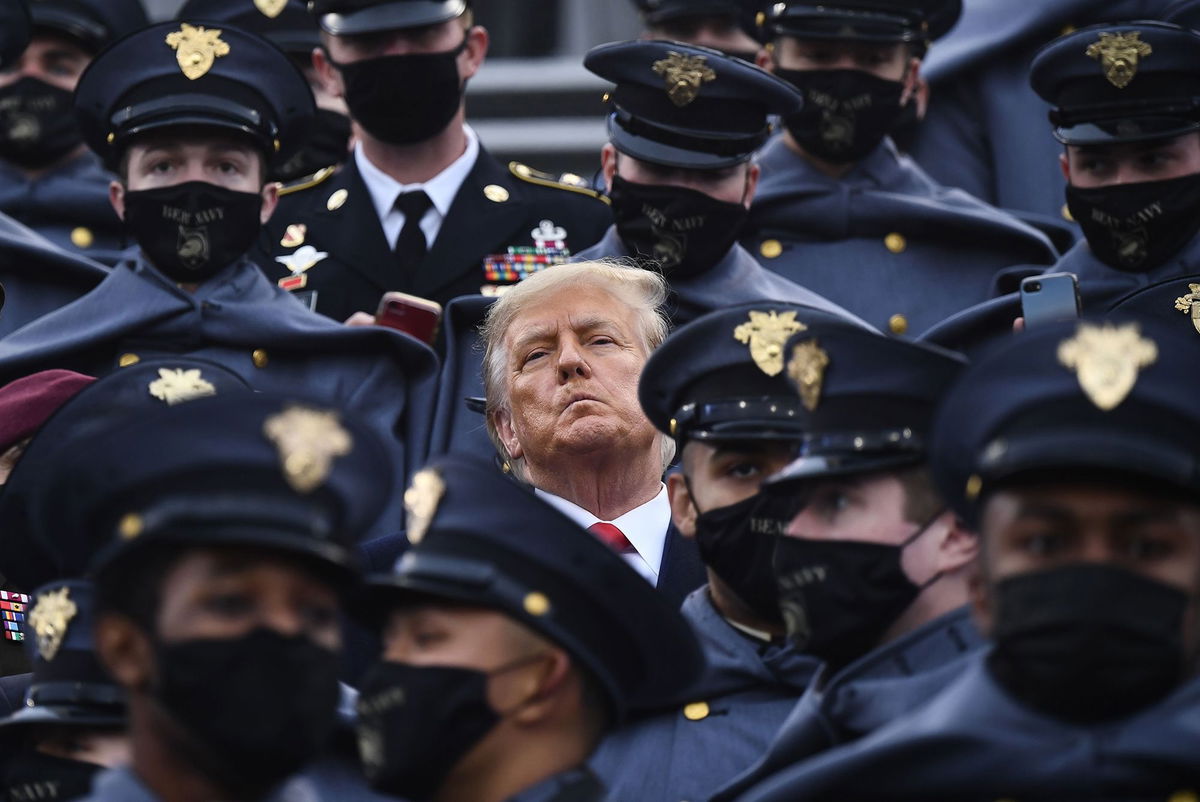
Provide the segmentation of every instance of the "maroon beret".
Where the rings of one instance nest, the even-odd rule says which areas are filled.
[[[0,388],[0,454],[35,433],[50,416],[85,387],[96,379],[73,371],[56,369],[35,373],[12,382]]]

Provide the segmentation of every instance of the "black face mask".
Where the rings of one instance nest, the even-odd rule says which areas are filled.
[[[741,234],[748,213],[743,204],[718,201],[701,192],[686,188],[632,183],[614,174],[610,196],[617,231],[626,248],[636,257],[654,261],[668,278],[687,278],[705,273],[726,256]]]
[[[414,801],[431,798],[454,766],[500,722],[501,716],[487,701],[488,678],[510,671],[543,657],[535,654],[488,672],[453,666],[420,666],[388,661],[378,662],[364,677],[357,706],[360,759],[370,786],[380,791]]]
[[[346,115],[325,109],[318,109],[313,129],[308,141],[304,147],[285,162],[273,169],[271,179],[286,183],[312,174],[323,168],[342,163],[348,157],[348,144],[352,132],[350,120]]]
[[[1181,250],[1200,228],[1200,173],[1166,180],[1083,189],[1070,185],[1066,189],[1067,204],[1072,216],[1080,224],[1092,253],[1104,263],[1118,270],[1135,273],[1148,271],[1164,263]]]
[[[987,662],[990,670],[1000,684],[1034,710],[1066,721],[1085,724],[1126,717],[1167,696],[1186,676],[1182,641],[1182,626],[1189,600],[1184,592],[1117,567],[1081,563],[1000,580],[994,587],[992,638],[996,645]]]
[[[764,621],[777,625],[783,623],[772,566],[777,542],[799,506],[792,498],[762,491],[755,495],[734,504],[701,513],[696,505],[698,515],[695,521],[696,541],[701,558],[755,615]],[[688,488],[694,507],[696,497],[688,482]]]
[[[801,91],[804,96],[804,109],[784,118],[785,127],[805,151],[815,157],[832,164],[845,164],[859,161],[871,153],[894,128],[902,116],[904,107],[900,105],[904,89],[903,82],[886,80],[860,70],[786,70],[777,68],[774,73]]]
[[[192,181],[167,187],[127,192],[125,196],[125,225],[153,265],[169,278],[180,283],[202,282],[242,257],[249,249],[261,230],[262,197],[255,193],[239,192],[201,181]]]
[[[4,777],[0,798],[8,802],[19,802],[25,800],[53,800],[60,802],[86,796],[90,791],[94,777],[103,768],[95,764],[48,755],[31,748],[27,748],[11,758],[11,763]]]
[[[233,789],[264,790],[282,781],[318,756],[334,731],[339,694],[339,655],[304,636],[286,636],[262,627],[241,638],[202,639],[156,644],[158,680],[153,692],[162,707],[185,734],[179,747],[191,762]]]
[[[902,569],[903,550],[922,535],[942,515],[941,510],[901,544],[893,545],[843,540],[827,540],[788,536],[780,538],[776,548],[774,569],[779,588],[779,601],[788,636],[799,651],[818,657],[835,667],[844,666],[876,647],[888,629],[924,589],[941,577],[939,573],[918,587]]]
[[[82,135],[77,126],[72,109],[72,93],[31,77],[24,77],[0,90],[0,158],[30,169],[40,169],[53,164],[78,147],[82,141]]]
[[[351,117],[375,138],[392,145],[407,145],[427,140],[444,130],[459,109],[466,83],[459,78],[457,59],[468,43],[465,37],[463,42],[452,50],[439,53],[420,53],[382,56],[349,63],[335,65],[342,74],[345,98]]]

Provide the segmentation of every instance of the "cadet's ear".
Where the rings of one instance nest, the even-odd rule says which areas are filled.
[[[670,474],[667,478],[667,490],[671,511],[672,521],[682,536],[689,538],[694,537],[696,532],[696,509],[682,473],[676,472]]]
[[[265,225],[273,214],[277,206],[278,202],[280,183],[271,181],[265,184],[261,191],[262,203],[260,214],[260,221]]]
[[[601,168],[606,188],[606,193],[612,193],[613,177],[616,173],[617,167],[617,152],[614,146],[610,143],[606,143],[602,148],[601,153]]]
[[[942,515],[948,518],[948,526],[939,543],[937,557],[937,570],[941,575],[960,571],[969,566],[978,557],[979,543],[977,535],[969,530],[961,518],[948,510]]]
[[[469,79],[476,75],[484,61],[490,44],[490,37],[485,27],[475,25],[466,32],[466,47],[459,57],[460,71],[460,78],[464,81]]]
[[[573,672],[571,660],[564,650],[553,648],[547,652],[545,660],[537,662],[527,676],[528,685],[520,690],[524,701],[513,711],[512,720],[519,725],[534,725],[554,716],[555,712],[564,702],[563,692],[572,684],[581,685],[577,673]]]
[[[753,199],[755,195],[757,186],[761,173],[761,169],[758,164],[751,162],[748,166],[746,181],[744,189],[743,205],[748,209],[751,205]]]
[[[109,187],[109,195],[110,203],[120,219],[124,220],[125,214],[125,205],[124,198],[126,190],[123,184],[116,180],[111,180]]]
[[[1071,182],[1070,165],[1066,152],[1059,154],[1059,161],[1060,169],[1065,180],[1069,183]]]
[[[152,681],[155,669],[153,651],[149,636],[129,617],[115,613],[100,614],[95,624],[94,637],[97,657],[117,683],[129,691],[138,691],[147,688]]]
[[[755,60],[756,65],[763,69],[773,73],[775,65],[773,57],[775,44],[773,42],[769,42],[756,53]]]

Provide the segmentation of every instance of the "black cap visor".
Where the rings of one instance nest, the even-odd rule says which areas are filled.
[[[1171,116],[1127,117],[1081,123],[1068,126],[1059,126],[1054,129],[1054,137],[1064,145],[1087,146],[1123,143],[1136,143],[1169,139],[1200,130],[1200,119]]]
[[[805,442],[802,455],[766,481],[765,486],[770,492],[794,493],[805,483],[824,478],[855,475],[895,469],[923,462],[926,457],[924,438],[908,428],[871,432],[845,432],[810,435]]]
[[[928,26],[918,18],[882,12],[812,5],[808,6],[789,6],[785,16],[771,21],[768,26],[774,35],[805,39],[859,41],[889,43],[922,42],[928,37]]]
[[[650,125],[622,114],[624,121],[618,121],[618,112],[609,116],[608,125],[609,139],[618,151],[643,161],[670,167],[693,169],[719,169],[745,163],[751,158],[754,152],[767,139],[767,131],[757,138],[703,138],[681,133],[675,134],[668,129]],[[677,144],[669,144],[661,139],[669,139]],[[636,133],[625,126],[632,127],[642,133]],[[714,149],[724,150],[724,153],[713,153]],[[645,134],[653,134],[655,138],[650,138]]]
[[[331,35],[348,36],[436,24],[462,16],[467,7],[466,0],[406,0],[372,7],[344,14],[333,13],[322,15],[318,21],[321,28]]]
[[[35,30],[39,28],[48,28],[65,34],[79,41],[95,53],[112,37],[109,29],[97,20],[78,11],[47,3],[31,3],[30,13]]]

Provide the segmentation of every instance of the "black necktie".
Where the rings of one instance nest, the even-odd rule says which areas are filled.
[[[420,226],[421,220],[432,204],[425,191],[418,190],[398,195],[394,206],[405,215],[405,220],[394,249],[397,265],[405,272],[412,271],[420,265],[428,251],[425,235]]]

